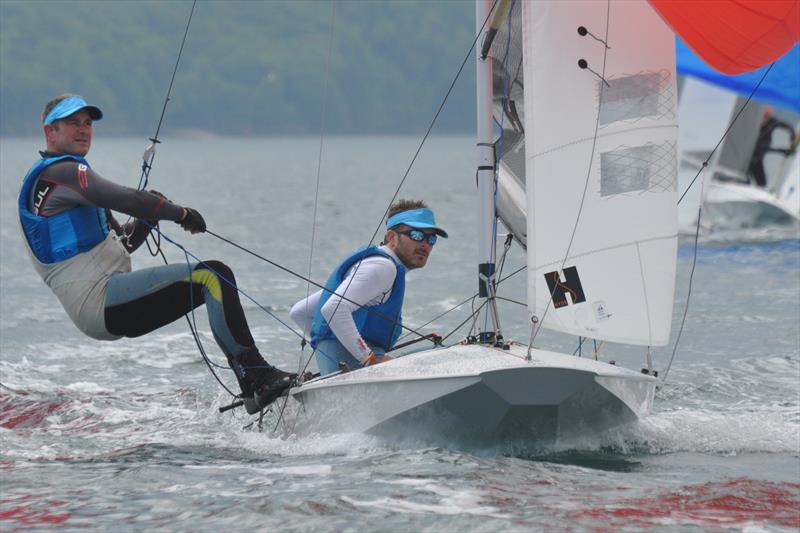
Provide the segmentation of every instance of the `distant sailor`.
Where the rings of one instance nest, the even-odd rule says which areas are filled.
[[[767,180],[764,165],[764,158],[768,152],[778,152],[783,154],[788,157],[794,154],[795,146],[794,142],[796,133],[792,125],[779,120],[773,116],[773,110],[770,106],[763,109],[763,118],[755,148],[749,166],[749,173],[752,177],[757,185],[762,188],[767,186]],[[779,129],[784,129],[789,133],[791,146],[784,148],[772,147],[772,134]]]
[[[47,148],[24,178],[19,197],[19,213],[27,249],[36,270],[58,298],[74,324],[89,337],[100,340],[113,340],[144,335],[176,320],[201,304],[206,304],[213,334],[235,373],[247,411],[256,412],[279,396],[290,384],[293,375],[269,365],[259,352],[252,337],[238,296],[232,271],[220,261],[171,265],[132,271],[130,255],[144,242],[152,227],[160,220],[174,221],[193,234],[206,231],[204,219],[196,210],[172,203],[156,191],[140,191],[108,181],[94,171],[85,158],[90,149],[94,121],[103,118],[102,110],[86,103],[81,96],[65,94],[46,103],[42,116]],[[111,214],[111,209],[136,218],[121,226]]]
[[[447,233],[436,224],[433,212],[421,201],[401,200],[389,208],[384,243],[379,247],[371,246],[355,251],[337,266],[325,284],[325,288],[298,302],[291,309],[290,316],[311,338],[311,344],[315,347],[318,366],[322,375],[338,372],[340,362],[352,369],[387,361],[393,358],[384,354],[394,346],[401,332],[401,316],[405,285],[405,275],[407,271],[425,266],[438,236],[447,238]]]

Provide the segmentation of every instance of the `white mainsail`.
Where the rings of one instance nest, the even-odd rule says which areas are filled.
[[[668,344],[676,269],[677,228],[676,193],[677,98],[673,34],[647,2],[609,2],[583,0],[566,2],[522,2],[525,100],[525,164],[527,199],[528,301],[529,313],[538,317],[546,328],[602,340],[653,346]]]

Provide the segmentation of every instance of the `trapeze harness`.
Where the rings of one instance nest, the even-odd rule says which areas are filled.
[[[109,224],[104,210],[94,206],[82,205],[50,217],[44,217],[33,214],[28,208],[28,203],[33,187],[42,171],[49,166],[63,160],[76,160],[79,164],[79,172],[88,172],[89,164],[84,158],[73,155],[63,155],[40,159],[25,176],[18,200],[20,217],[24,233],[32,252],[41,263],[48,264],[66,260],[91,249],[104,240],[109,232]],[[36,202],[42,202],[45,198],[37,198]]]

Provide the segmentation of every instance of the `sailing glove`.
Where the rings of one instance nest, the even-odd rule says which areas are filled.
[[[393,357],[386,355],[378,355],[371,351],[370,354],[361,360],[362,366],[366,367],[385,362],[389,361],[393,359]]]
[[[185,214],[183,218],[177,222],[183,229],[192,233],[193,234],[206,232],[207,226],[201,214],[192,208],[185,207]]]

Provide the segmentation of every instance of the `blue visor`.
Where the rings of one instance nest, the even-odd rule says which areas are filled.
[[[60,101],[48,114],[45,118],[43,123],[46,125],[51,124],[56,120],[62,119],[67,117],[82,109],[87,109],[92,120],[99,120],[103,118],[103,114],[99,107],[88,105],[82,97],[78,96],[71,96]]]
[[[387,229],[391,229],[401,224],[417,229],[433,229],[435,233],[444,238],[448,237],[447,232],[437,226],[435,220],[433,212],[429,209],[425,208],[418,208],[397,213],[389,218],[386,225]]]

